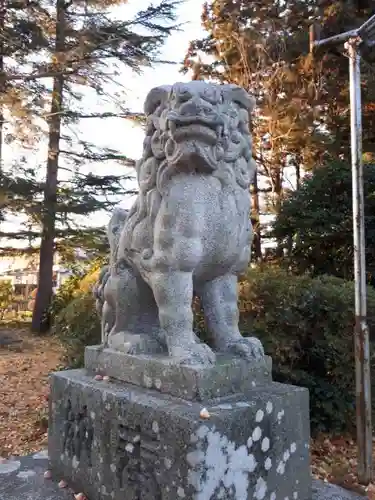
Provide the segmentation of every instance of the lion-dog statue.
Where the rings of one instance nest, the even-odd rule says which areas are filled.
[[[248,268],[253,230],[249,218],[251,201],[249,187],[255,172],[249,128],[249,114],[253,107],[253,99],[241,88],[234,85],[218,85],[201,81],[159,87],[150,91],[146,99],[144,109],[147,120],[142,159],[136,165],[139,188],[137,199],[129,211],[116,208],[109,224],[108,235],[111,249],[109,266],[102,270],[95,292],[97,307],[102,319],[102,341],[104,346],[132,354],[168,353],[180,364],[211,364],[215,362],[216,353],[228,353],[251,360],[261,360],[265,355],[259,339],[242,337],[238,327],[237,276]],[[203,306],[206,323],[212,338],[212,348],[201,341],[193,331],[192,299],[197,294]]]

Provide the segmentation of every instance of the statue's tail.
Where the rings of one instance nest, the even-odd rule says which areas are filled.
[[[117,207],[113,212],[108,225],[107,234],[109,242],[110,248],[110,265],[114,264],[117,260],[117,256],[118,246],[121,234],[124,227],[129,214],[129,210],[122,209]]]
[[[117,259],[117,253],[118,245],[121,233],[128,215],[129,211],[120,208],[116,208],[111,217],[108,226],[107,232],[110,248],[110,261],[109,265],[103,266],[99,274],[98,281],[94,287],[93,292],[96,303],[96,309],[100,317],[102,316],[104,303],[105,303],[105,293],[104,295],[105,286],[111,274],[111,266],[115,264]]]
[[[93,293],[96,303],[96,311],[101,318],[102,314],[103,306],[105,301],[104,294],[104,288],[110,275],[110,269],[108,265],[102,267],[100,271],[98,280],[93,289]]]

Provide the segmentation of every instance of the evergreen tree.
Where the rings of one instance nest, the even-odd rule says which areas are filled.
[[[268,210],[279,214],[285,193],[289,188],[285,172],[294,168],[296,187],[300,184],[301,169],[308,170],[322,165],[330,155],[349,157],[349,128],[348,61],[337,48],[320,57],[312,57],[309,51],[308,31],[311,24],[316,21],[321,27],[321,36],[327,37],[359,26],[375,8],[375,2],[322,1],[278,0],[251,1],[239,0],[214,0],[204,5],[202,19],[207,35],[204,39],[192,41],[185,59],[185,70],[189,68],[202,77],[240,84],[256,97],[258,105],[253,120],[254,153],[258,164],[258,185],[263,185],[268,193]],[[367,65],[364,72],[364,138],[373,138],[373,72],[369,71]],[[212,59],[210,63],[201,62],[208,56]],[[364,145],[367,150],[371,140],[367,140]],[[253,192],[257,196],[259,189],[255,188]]]
[[[74,101],[78,86],[92,87],[99,95],[105,92],[105,87],[112,79],[110,69],[117,71],[122,65],[137,71],[146,64],[151,64],[164,40],[172,28],[174,4],[167,0],[138,13],[135,18],[129,21],[115,21],[110,18],[108,10],[112,2],[94,2],[82,13],[80,7],[64,0],[56,0],[56,32],[52,63],[47,69],[53,73],[53,86],[50,116],[48,120],[49,134],[47,169],[43,203],[38,292],[36,298],[32,324],[33,331],[44,331],[49,325],[45,320],[52,296],[52,272],[56,233],[56,219],[58,208],[58,182],[59,158],[62,153],[75,160],[88,160],[127,159],[113,151],[97,153],[86,143],[80,144],[82,151],[62,150],[62,128],[73,116],[64,116],[64,101]],[[83,199],[70,198],[63,213],[85,214],[94,212],[106,206],[106,201],[99,203],[99,197],[85,190]],[[106,191],[113,191],[120,176],[102,177],[91,175],[74,183],[70,193],[75,193],[75,187],[88,183],[90,188],[100,188]],[[148,34],[140,34],[138,30],[147,28]],[[74,119],[80,118],[76,111]]]
[[[17,182],[9,172],[2,174],[0,185],[1,192],[0,203],[5,212],[13,212],[20,206],[30,222],[28,231],[17,235],[32,239],[41,233],[39,285],[33,320],[33,330],[40,331],[45,328],[44,318],[51,298],[53,254],[57,246],[67,252],[69,246],[84,242],[89,246],[98,241],[98,235],[103,235],[103,228],[82,227],[76,221],[81,217],[108,208],[125,192],[124,181],[129,177],[126,168],[135,163],[117,151],[100,148],[73,136],[71,130],[81,120],[119,117],[142,121],[142,117],[134,115],[117,102],[100,113],[90,113],[80,108],[80,102],[89,88],[101,96],[113,96],[116,92],[116,78],[124,68],[139,72],[143,67],[156,62],[160,47],[173,29],[175,5],[174,0],[164,0],[137,13],[132,19],[118,20],[114,14],[116,6],[121,6],[123,2],[96,0],[86,3],[65,0],[45,1],[9,3],[5,20],[7,48],[0,73],[0,84],[5,91],[1,93],[1,112],[7,105],[14,110],[17,101],[20,109],[32,111],[20,115],[17,123],[30,133],[34,116],[38,123],[46,123],[48,131],[48,151],[45,177],[27,166]],[[120,162],[119,174],[101,175],[92,172],[90,165],[109,161],[113,166],[115,161]],[[13,119],[13,138],[20,139],[21,129]],[[20,46],[16,32],[24,34],[19,38],[23,44],[14,58],[15,48]],[[13,236],[3,231],[1,236]],[[27,195],[32,192],[32,199]]]

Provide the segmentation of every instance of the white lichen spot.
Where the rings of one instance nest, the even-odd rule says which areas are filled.
[[[132,454],[134,450],[134,445],[132,443],[128,443],[125,447],[125,449],[128,453]]]
[[[261,448],[263,452],[267,452],[269,450],[270,446],[270,441],[268,437],[266,437],[262,440],[261,447]]]
[[[206,425],[201,425],[198,430],[196,436],[197,434],[198,439],[204,439],[206,437],[210,430]]]
[[[162,381],[160,379],[156,379],[155,382],[155,387],[159,390],[160,390],[162,385]]]
[[[294,492],[293,495],[293,499],[296,500],[298,499],[298,492]]]
[[[156,434],[160,433],[159,432],[159,427],[158,422],[154,421],[153,420],[152,427],[152,431]]]
[[[48,461],[49,457],[48,454],[48,450],[46,449],[44,450],[43,450],[34,454],[33,457],[33,459],[47,459]]]
[[[276,500],[276,493],[274,492],[272,492],[270,496],[270,500]]]
[[[282,461],[280,461],[278,465],[276,470],[277,474],[283,475],[285,472],[285,463]]]
[[[145,374],[143,378],[144,378],[144,383],[147,388],[151,388],[152,386],[152,381],[151,377],[150,377]]]
[[[136,435],[133,439],[133,443],[138,443],[140,440],[140,435]]]
[[[284,409],[283,411],[282,409],[279,413],[278,411],[277,418],[278,422],[280,423],[285,413]]]
[[[95,412],[91,411],[90,414],[90,418],[93,420],[95,420]]]
[[[165,458],[164,461],[165,466],[167,470],[171,469],[172,465],[172,461],[168,458]]]
[[[290,457],[290,453],[289,450],[286,450],[283,455],[283,461],[286,462],[288,461]]]
[[[247,447],[250,449],[253,445],[253,441],[251,437],[249,437],[247,441]]]
[[[111,469],[112,473],[115,473],[117,469],[116,465],[112,463],[110,466],[110,471]]]
[[[104,459],[103,456],[100,455],[99,457],[99,461],[101,464],[104,463]]]
[[[284,500],[289,500],[289,497],[284,497]]]
[[[252,381],[251,385],[253,386],[251,387],[256,387],[256,385],[255,381]]]
[[[253,473],[257,465],[257,463],[255,459],[254,455],[250,454],[248,457],[248,463],[249,471]]]
[[[262,435],[262,431],[260,427],[258,425],[254,430],[252,434],[253,443],[259,441]]]
[[[246,408],[252,406],[247,402],[237,402],[236,405],[237,407],[242,408]]]
[[[255,419],[257,423],[261,422],[263,420],[264,416],[264,411],[262,410],[258,410],[256,414],[256,415]]]
[[[28,470],[20,471],[17,475],[18,478],[24,479],[28,479],[35,476],[36,474],[37,473],[33,470],[29,470],[31,469]]]
[[[77,469],[79,465],[79,461],[76,456],[73,456],[72,463],[72,465],[73,469]]]
[[[295,483],[296,483],[297,486],[299,484],[299,480],[297,479]]]
[[[268,457],[265,461],[264,466],[267,471],[270,470],[272,466],[272,462],[271,458]]]
[[[228,440],[226,436],[215,430],[215,427],[209,429],[205,426],[201,426],[205,429],[197,429],[196,435],[204,435],[196,444],[195,450],[191,451],[187,454],[187,460],[190,466],[188,474],[188,483],[194,486],[197,492],[194,500],[206,500],[213,497],[219,488],[225,487],[227,496],[230,491],[235,491],[235,496],[236,500],[247,500],[248,496],[249,480],[249,474],[255,471],[257,464],[254,455],[250,454],[246,446],[242,445],[237,448],[234,442]]]
[[[63,461],[64,461],[65,455],[63,454],[60,455],[60,460]]]
[[[217,495],[217,499],[219,500],[223,500],[225,497],[225,490],[224,488],[220,488],[220,489]]]
[[[271,414],[273,410],[273,403],[270,401],[268,401],[266,406],[266,410],[267,414]]]
[[[105,406],[105,408],[108,412],[109,411],[111,410],[111,406],[108,402]]]
[[[263,478],[261,477],[259,478],[258,479],[255,487],[255,491],[253,496],[257,499],[255,500],[263,500],[265,497],[267,490],[267,485]]]
[[[107,495],[107,490],[105,485],[102,485],[101,488],[101,492],[103,495]]]
[[[177,491],[177,494],[179,498],[185,498],[185,492],[183,488],[181,487],[179,487]]]
[[[233,408],[231,404],[220,404],[216,407],[219,409],[224,410],[231,410]]]
[[[290,446],[290,451],[292,454],[296,452],[296,449],[297,447],[295,442],[293,442]]]

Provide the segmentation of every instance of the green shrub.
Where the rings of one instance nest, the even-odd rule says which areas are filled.
[[[352,178],[351,167],[349,163],[335,160],[327,162],[322,168],[318,168],[304,177],[300,188],[291,192],[283,203],[281,209],[274,222],[272,234],[287,251],[289,257],[285,261],[298,275],[307,271],[315,276],[324,274],[333,275],[347,279],[353,279],[353,222],[352,199]],[[374,251],[375,239],[375,166],[367,163],[364,167],[364,180],[365,232],[367,276],[369,284],[375,285],[375,255]]]
[[[71,368],[83,367],[84,355],[84,348],[88,345],[96,345],[101,343],[101,336],[100,321],[95,308],[95,300],[90,290],[89,291],[80,294],[70,301],[68,305],[63,309],[59,313],[55,318],[53,330],[65,347],[65,352],[63,361],[65,365]]]
[[[103,259],[97,259],[89,265],[88,269],[78,268],[74,268],[72,274],[59,288],[53,299],[50,311],[51,311],[51,316],[53,323],[60,312],[68,306],[70,302],[80,295],[91,291],[93,286],[97,280],[99,273],[104,261]]]
[[[3,280],[5,281],[0,281],[0,320],[3,320],[6,313],[7,312],[14,301],[15,297],[13,289],[11,282],[7,281]]]
[[[273,376],[276,381],[308,387],[310,393],[312,431],[330,431],[353,430],[355,410],[355,378],[353,333],[354,329],[354,290],[353,283],[334,277],[323,276],[316,278],[290,275],[280,269],[268,267],[249,271],[248,280],[239,284],[240,327],[243,334],[258,336],[264,344],[266,352],[273,357]],[[66,363],[72,367],[82,366],[85,345],[100,344],[100,322],[95,310],[95,303],[90,290],[77,295],[58,315],[55,322],[55,330],[66,347]],[[375,341],[375,290],[368,288],[368,322],[371,336]],[[202,338],[208,339],[202,313],[195,303],[195,328]],[[375,360],[373,353],[371,362],[374,367]]]
[[[292,276],[276,268],[250,270],[247,282],[240,285],[240,328],[245,335],[251,334],[259,337],[263,343],[266,351],[273,359],[273,374],[276,381],[290,383],[306,387],[310,390],[311,421],[313,431],[328,431],[351,430],[355,420],[355,372],[354,349],[354,327],[355,319],[353,283],[334,277],[324,276],[314,279],[308,276]],[[371,337],[375,340],[375,291],[368,286],[368,323]],[[371,365],[375,364],[374,349],[372,349]]]

